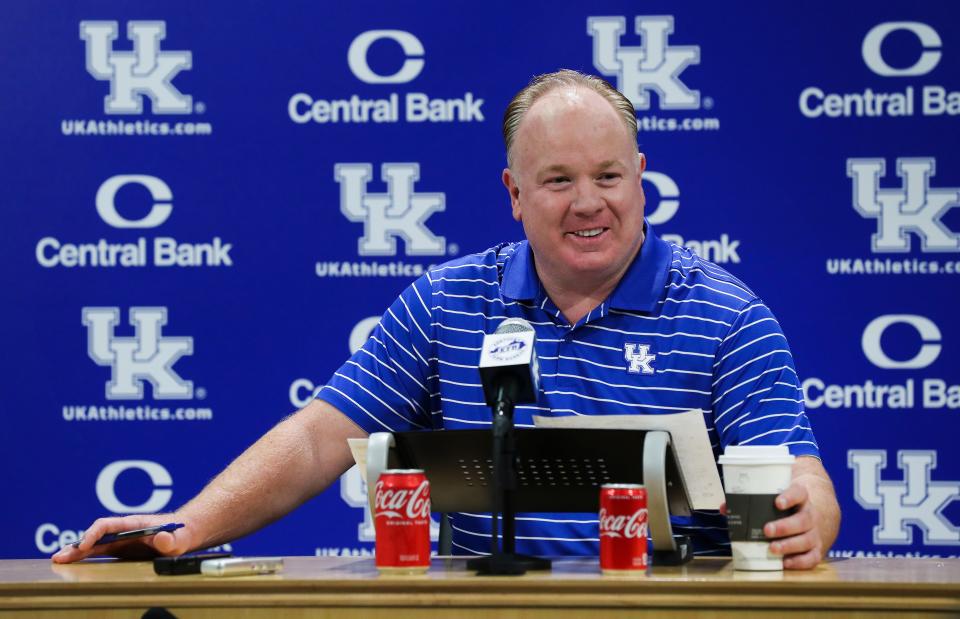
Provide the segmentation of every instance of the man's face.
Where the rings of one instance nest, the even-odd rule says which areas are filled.
[[[513,146],[513,166],[503,171],[503,181],[510,194],[514,219],[521,222],[534,253],[538,274],[545,284],[577,289],[614,286],[626,270],[639,248],[642,235],[644,200],[640,182],[644,161],[626,127],[610,103],[592,90],[563,88],[544,95],[531,106],[518,127]]]

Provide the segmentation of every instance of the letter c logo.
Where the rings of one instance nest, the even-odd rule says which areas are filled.
[[[172,485],[172,478],[168,471],[161,465],[155,462],[140,460],[124,460],[111,463],[104,468],[98,476],[96,482],[96,495],[105,508],[114,513],[150,513],[162,510],[169,502],[172,496],[172,489],[159,487]],[[116,480],[123,472],[131,469],[138,469],[147,473],[154,485],[154,489],[149,498],[143,503],[139,505],[128,505],[119,500],[115,491]]]
[[[167,220],[172,211],[172,193],[168,185],[160,179],[152,176],[142,175],[116,175],[106,180],[100,187],[96,195],[96,206],[98,214],[108,224],[117,228],[151,228],[159,226]],[[147,188],[155,202],[147,215],[141,219],[133,220],[125,218],[118,213],[115,203],[115,197],[120,188],[131,183],[139,184]]]
[[[940,342],[942,338],[941,333],[937,325],[927,318],[919,315],[897,314],[895,315],[883,315],[871,321],[864,330],[862,337],[862,346],[865,356],[876,366],[885,369],[919,369],[927,367],[937,359],[942,349]],[[903,361],[897,361],[890,358],[881,347],[881,339],[884,332],[890,325],[904,323],[911,325],[920,335],[924,343],[918,352],[913,358]]]
[[[651,182],[659,193],[660,201],[654,211],[646,214],[646,218],[651,225],[657,225],[668,222],[676,213],[679,207],[679,189],[676,183],[670,177],[665,174],[647,171],[642,174],[642,180]]]
[[[419,57],[424,55],[425,51],[423,46],[419,39],[409,32],[398,30],[371,30],[362,33],[355,38],[348,49],[348,64],[351,70],[357,78],[366,83],[375,84],[382,84],[403,83],[411,81],[419,75],[423,68],[425,61]],[[374,72],[369,66],[367,59],[369,47],[376,41],[382,39],[390,39],[395,41],[400,45],[407,57],[399,71],[391,75],[381,75]]]
[[[349,350],[351,355],[357,352],[365,344],[373,330],[378,324],[380,319],[379,316],[372,316],[364,319],[357,323],[351,331],[348,341]]]
[[[862,56],[868,67],[875,73],[882,76],[916,76],[928,73],[934,69],[940,61],[942,54],[938,49],[943,45],[939,34],[929,25],[918,22],[885,22],[873,27],[864,38],[862,46]],[[907,30],[914,34],[925,48],[918,59],[912,66],[901,69],[893,68],[882,58],[881,47],[884,40],[890,33],[898,30]]]

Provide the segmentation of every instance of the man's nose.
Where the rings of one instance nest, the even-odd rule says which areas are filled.
[[[605,207],[605,202],[602,196],[600,189],[590,182],[582,182],[577,184],[576,191],[571,208],[576,214],[586,216],[592,215],[601,210]]]

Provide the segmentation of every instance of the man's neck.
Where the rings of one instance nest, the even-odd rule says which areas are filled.
[[[569,323],[574,325],[607,298],[616,286],[608,286],[584,293],[578,290],[559,288],[555,286],[551,287],[544,283],[545,290],[550,298],[558,308]]]
[[[536,269],[538,276],[547,294],[569,323],[574,325],[592,310],[609,297],[619,283],[630,266],[638,257],[640,249],[645,241],[645,234],[641,234],[641,239],[636,251],[619,272],[597,284],[584,279],[576,280],[570,280],[563,278],[553,279],[541,272],[538,265]]]

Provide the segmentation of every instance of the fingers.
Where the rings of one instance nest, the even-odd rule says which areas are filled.
[[[764,527],[764,534],[775,540],[770,543],[770,553],[784,556],[784,568],[789,569],[811,569],[819,563],[823,556],[823,546],[820,533],[816,526],[812,508],[809,503],[803,503],[799,511],[792,515],[769,523]]]
[[[727,514],[727,505],[725,501],[720,504],[719,510],[720,514],[724,515],[725,517]]]
[[[93,555],[109,555],[130,557],[137,556],[144,556],[157,553],[152,544],[152,538],[148,537],[102,545],[95,545],[98,540],[108,533],[115,533],[158,525],[168,521],[169,515],[141,515],[101,518],[95,521],[84,533],[83,537],[79,542],[65,546],[50,558],[56,563],[69,563],[81,560]],[[175,550],[181,546],[181,542],[173,542],[169,547]]]
[[[807,504],[795,513],[784,518],[769,522],[764,527],[764,535],[769,538],[774,539],[803,534],[814,528],[815,524],[812,511]]]
[[[187,529],[190,527],[185,527],[172,532],[162,532],[153,537],[150,543],[156,551],[160,554],[168,556],[177,556],[185,553],[191,550],[193,545],[191,534]]]
[[[805,504],[809,498],[809,494],[805,486],[794,482],[776,498],[775,504],[778,509],[784,510]]]
[[[771,542],[770,547],[770,551],[774,554],[785,556],[800,555],[810,551],[819,547],[819,537],[815,531],[809,531],[803,534],[781,539]]]
[[[84,533],[82,539],[75,543],[64,546],[52,558],[55,563],[67,563],[79,560],[91,555],[93,551],[95,542],[107,533],[133,529],[141,526],[133,522],[139,517],[112,517],[96,519]]]
[[[823,557],[823,546],[819,532],[815,527],[804,532],[788,537],[783,537],[770,543],[770,553],[784,557],[783,565],[787,569],[811,569],[817,565]],[[776,522],[782,523],[788,519],[784,519]],[[806,509],[803,513],[808,513]]]
[[[785,569],[798,570],[814,569],[819,563],[821,559],[821,552],[817,547],[801,554],[785,557],[783,563]]]

